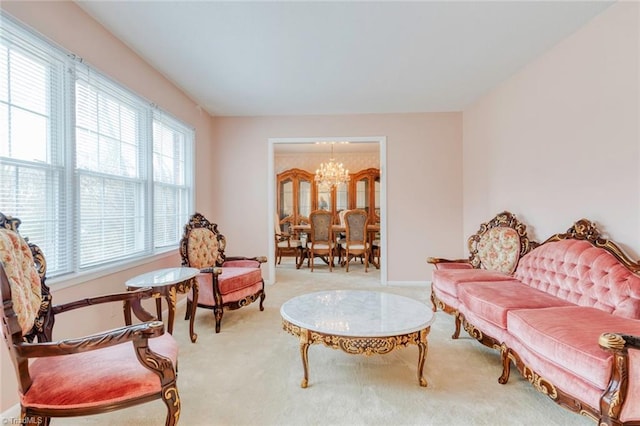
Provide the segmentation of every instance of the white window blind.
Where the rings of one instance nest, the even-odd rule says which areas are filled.
[[[192,172],[191,174],[193,159],[190,141],[194,139],[193,131],[171,117],[159,111],[155,111],[153,119],[153,164],[154,198],[154,228],[153,232],[156,248],[170,246],[181,237],[182,228],[187,221],[190,213],[188,208],[191,189],[193,185]]]
[[[21,232],[46,250],[48,268],[55,273],[70,272],[70,253],[65,231],[66,222],[60,222],[68,208],[69,183],[65,177],[65,113],[67,57],[28,32],[11,27],[6,19],[2,19],[0,30],[0,211],[22,219]]]
[[[151,223],[145,219],[149,213],[145,202],[148,198],[146,184],[148,155],[146,147],[151,139],[147,128],[149,107],[138,98],[132,96],[86,66],[78,65],[76,69],[75,95],[76,149],[76,175],[79,204],[78,218],[79,250],[79,265],[80,269],[151,252]]]
[[[0,11],[0,212],[22,219],[21,233],[42,248],[46,257],[49,277],[84,271],[123,261],[151,255],[161,249],[177,247],[183,228],[193,207],[193,145],[195,137],[193,129],[31,31]]]

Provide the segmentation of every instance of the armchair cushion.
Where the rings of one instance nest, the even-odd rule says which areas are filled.
[[[161,389],[160,379],[156,374],[142,365],[137,359],[132,342],[128,342],[106,348],[74,354],[36,359],[29,367],[33,384],[26,393],[21,396],[21,403],[26,407],[59,409],[80,408],[116,403],[130,399],[159,393]],[[178,346],[174,338],[168,334],[163,335],[149,340],[149,346],[151,350],[171,359],[175,366],[177,362]]]
[[[39,312],[42,300],[40,277],[36,269],[30,247],[26,241],[15,232],[8,229],[0,228],[0,252],[2,256],[1,260],[10,284],[13,307],[20,326],[24,335],[29,334],[33,327]]]
[[[235,267],[228,268],[223,266],[222,272],[218,277],[220,291],[222,295],[230,294],[251,286],[257,283],[262,283],[262,279],[261,270],[257,268]]]
[[[230,267],[223,267],[222,272],[218,277],[218,284],[224,303],[231,297],[235,300],[240,300],[248,295],[245,290],[251,290],[254,294],[262,285],[262,277],[260,268]],[[198,303],[207,306],[215,306],[215,300],[213,294],[213,286],[211,273],[202,273],[197,276],[199,287]],[[189,300],[193,295],[189,292]]]

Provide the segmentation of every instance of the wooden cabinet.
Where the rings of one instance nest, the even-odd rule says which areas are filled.
[[[316,187],[316,193],[317,195],[315,199],[314,209],[320,209],[332,212],[334,223],[339,223],[339,212],[348,209],[348,201],[349,183],[328,189],[322,187],[314,183]]]
[[[350,175],[352,176],[349,185],[349,209],[362,209],[368,212],[370,224],[376,224],[380,222],[380,171],[376,168],[369,168]]]
[[[299,169],[290,169],[277,175],[277,216],[282,230],[291,233],[290,227],[294,225],[305,224],[309,223],[309,214],[314,208],[314,202],[317,198],[316,193],[316,187],[313,174],[309,172]]]
[[[301,169],[293,168],[277,174],[277,215],[282,230],[288,232],[291,225],[308,224],[310,212],[317,209],[326,210],[332,212],[335,224],[339,223],[339,211],[358,208],[366,210],[369,214],[369,220],[372,225],[380,222],[380,174],[379,169],[374,168],[366,169],[356,173],[350,174],[350,180],[347,184],[328,189],[319,187],[314,180],[314,174]]]

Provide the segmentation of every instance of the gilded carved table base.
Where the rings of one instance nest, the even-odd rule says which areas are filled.
[[[300,350],[304,374],[301,387],[305,389],[308,385],[308,349],[310,345],[321,343],[333,349],[340,349],[347,353],[356,355],[360,354],[369,356],[375,354],[387,354],[400,347],[406,347],[411,344],[417,345],[419,349],[417,376],[420,386],[427,387],[427,382],[423,375],[424,365],[428,349],[427,337],[430,331],[430,327],[414,332],[402,335],[383,337],[352,337],[332,335],[309,330],[295,325],[283,319],[283,329],[293,335],[299,337],[300,343]]]
[[[178,293],[184,294],[193,289],[193,299],[194,303],[191,304],[191,313],[189,327],[190,339],[194,344],[197,339],[197,335],[194,330],[194,321],[197,305],[199,290],[196,278],[191,278],[184,281],[174,284],[159,286],[149,286],[153,288],[152,296],[156,301],[156,310],[158,320],[162,321],[162,308],[161,299],[164,298],[168,306],[168,313],[167,332],[172,335],[175,316],[177,297]],[[123,307],[125,318],[125,324],[129,325],[132,323],[131,312],[131,305],[129,301],[125,301]]]

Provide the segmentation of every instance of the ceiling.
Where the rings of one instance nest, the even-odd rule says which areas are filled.
[[[185,92],[200,106],[213,115],[238,116],[431,112],[460,111],[612,4],[604,1],[504,1],[445,2],[279,1],[260,2],[228,1],[90,1],[76,2],[88,13]]]

